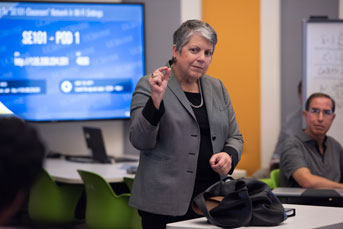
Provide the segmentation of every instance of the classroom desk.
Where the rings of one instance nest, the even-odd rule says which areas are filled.
[[[339,197],[343,199],[343,189],[311,189],[299,188],[283,187],[279,187],[274,189],[273,188],[273,193],[279,197],[298,197],[302,196],[307,197],[323,197],[328,198]]]
[[[93,163],[87,163],[75,162],[62,159],[45,159],[44,167],[53,178],[56,181],[65,183],[78,184],[82,184],[81,178],[77,172],[77,169],[81,169],[91,171],[96,173],[102,176],[106,180],[110,183],[121,182],[125,176],[132,177],[135,176],[131,174],[127,174],[126,169],[132,166],[137,166],[139,162],[125,162],[109,164]],[[232,175],[235,178],[246,177],[246,170],[239,169],[235,169]]]
[[[343,207],[343,189],[310,189],[290,187],[279,187],[272,190],[275,195],[284,203],[295,204],[317,205],[326,206],[330,206]]]
[[[45,159],[44,163],[44,167],[52,177],[56,181],[65,183],[78,184],[82,184],[82,180],[77,171],[79,169],[90,171],[98,174],[102,176],[106,181],[115,183],[116,182],[122,182],[124,177],[127,176],[133,177],[133,175],[127,174],[126,169],[131,166],[137,166],[139,162],[126,162],[109,164],[93,163],[85,163],[68,161],[63,159]]]
[[[231,176],[236,179],[244,177],[246,177],[247,173],[246,170],[242,169],[235,169],[232,175]]]
[[[292,229],[299,228],[303,229],[325,227],[334,229],[335,228],[343,228],[343,208],[335,207],[310,206],[306,205],[298,205],[284,204],[284,208],[296,208],[296,215],[287,219],[279,225],[274,227],[260,227],[262,226],[240,227],[243,228],[253,229],[272,228],[283,228]],[[200,229],[217,229],[218,227],[207,223],[207,219],[203,217],[201,218],[195,219],[173,223],[167,225],[167,229],[189,229],[193,228]]]

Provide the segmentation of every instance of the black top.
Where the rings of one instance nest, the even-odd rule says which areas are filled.
[[[193,197],[199,193],[203,191],[215,182],[220,180],[220,175],[213,171],[209,163],[210,158],[213,154],[213,150],[211,142],[211,135],[207,112],[206,107],[204,102],[200,108],[196,108],[192,107],[194,113],[196,117],[200,130],[201,137],[200,142],[200,148],[197,165],[196,180],[194,189],[193,193]],[[198,106],[201,102],[201,98],[200,93],[195,93],[185,92],[186,96],[191,103]]]

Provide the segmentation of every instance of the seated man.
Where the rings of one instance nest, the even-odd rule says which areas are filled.
[[[314,93],[307,99],[303,113],[306,126],[305,130],[299,132],[293,137],[291,137],[286,140],[281,153],[280,164],[280,176],[279,178],[280,186],[285,187],[321,188],[331,189],[338,188],[343,188],[343,147],[333,138],[326,135],[335,117],[335,101],[328,95],[321,93]]]
[[[10,219],[20,208],[25,201],[31,185],[41,171],[42,167],[45,150],[45,148],[34,129],[25,124],[22,120],[12,117],[4,117],[0,116],[0,225],[5,225]]]

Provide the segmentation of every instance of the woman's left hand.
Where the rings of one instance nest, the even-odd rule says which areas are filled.
[[[212,155],[209,162],[213,170],[220,175],[227,175],[231,169],[232,165],[232,161],[231,157],[228,153],[224,152],[220,152]]]

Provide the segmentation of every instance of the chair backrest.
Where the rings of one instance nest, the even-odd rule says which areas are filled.
[[[134,178],[128,177],[124,177],[124,181],[128,187],[131,192],[132,190],[132,189]]]
[[[270,189],[274,189],[275,188],[274,183],[271,178],[259,178],[261,179],[257,179],[265,183],[269,186]]]
[[[83,181],[86,192],[86,215],[85,217],[87,226],[93,228],[99,228],[103,227],[114,228],[132,228],[133,221],[132,221],[135,209],[130,207],[128,204],[128,202],[130,195],[129,193],[125,193],[120,195],[116,195],[112,188],[109,184],[104,178],[97,174],[89,171],[81,170],[77,170]]]
[[[137,209],[134,210],[133,221],[133,227],[131,228],[136,229],[140,229],[142,228],[141,223],[141,218],[138,213]],[[131,193],[132,190],[134,179],[133,177],[124,177],[124,181],[128,187]]]
[[[70,185],[58,186],[48,173],[47,171],[43,169],[31,188],[29,196],[28,211],[30,218],[34,221],[50,224],[60,224],[72,222],[76,220],[75,211],[83,190],[83,186],[74,185]]]
[[[279,177],[280,169],[275,169],[271,171],[270,176],[273,182],[274,186],[274,188],[279,187]]]

